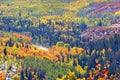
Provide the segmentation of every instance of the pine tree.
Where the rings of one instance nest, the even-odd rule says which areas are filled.
[[[32,80],[32,75],[31,70],[29,73],[28,80]]]
[[[12,39],[10,38],[9,42],[9,46],[12,47],[13,45]]]
[[[24,80],[24,73],[22,69],[21,73],[20,80]]]
[[[4,55],[6,56],[7,55],[7,51],[5,47],[4,49]]]
[[[73,66],[77,66],[77,61],[76,63],[75,59],[73,59]]]

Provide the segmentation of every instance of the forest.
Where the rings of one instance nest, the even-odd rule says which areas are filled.
[[[120,78],[120,38],[120,4],[119,0],[0,0],[0,80],[119,80]],[[46,48],[46,49],[39,48],[39,44],[40,45]]]

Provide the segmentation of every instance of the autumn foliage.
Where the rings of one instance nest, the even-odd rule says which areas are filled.
[[[0,80],[5,80],[6,77],[5,73],[0,73]]]
[[[13,36],[15,36],[19,38],[23,38],[21,39],[26,40],[30,42],[32,41],[32,38],[24,35],[22,35],[18,33],[15,33],[14,31]]]

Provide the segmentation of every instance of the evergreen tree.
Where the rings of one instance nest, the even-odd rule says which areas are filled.
[[[9,46],[12,47],[13,45],[12,39],[10,38],[9,42]]]
[[[102,23],[101,19],[98,23],[98,26],[103,26]]]
[[[29,73],[28,80],[32,80],[32,75],[31,70]]]
[[[86,30],[87,28],[87,24],[83,21],[81,24],[82,31]]]
[[[24,74],[23,70],[21,71],[20,80],[24,80]]]
[[[73,59],[73,66],[77,66],[77,61],[76,63],[75,59]]]
[[[5,47],[4,49],[4,55],[6,56],[7,55],[7,51]]]
[[[29,70],[25,69],[25,76],[28,77],[28,71]]]

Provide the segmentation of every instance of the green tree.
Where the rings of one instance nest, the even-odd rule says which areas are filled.
[[[4,49],[4,55],[6,56],[7,55],[7,51],[5,47]]]
[[[64,42],[58,42],[57,41],[56,46],[64,47]]]
[[[24,73],[22,69],[21,73],[20,80],[24,80]]]
[[[12,78],[12,80],[20,80],[20,76],[16,75],[15,74]]]

